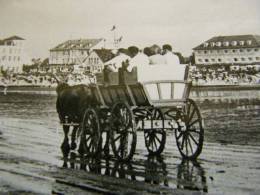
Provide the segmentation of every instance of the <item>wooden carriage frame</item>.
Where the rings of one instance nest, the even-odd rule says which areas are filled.
[[[199,110],[195,102],[188,98],[192,84],[184,80],[166,80],[143,82],[138,82],[130,80],[119,81],[120,77],[115,83],[109,83],[101,82],[90,86],[98,105],[86,109],[81,126],[82,127],[80,145],[81,154],[86,155],[96,155],[102,152],[108,156],[110,145],[116,158],[123,161],[129,161],[133,156],[135,152],[137,140],[137,130],[144,131],[145,145],[150,155],[158,155],[162,153],[165,147],[166,137],[166,130],[173,130],[176,138],[176,143],[182,157],[189,159],[197,159],[202,150],[204,136],[203,121]],[[175,99],[174,89],[176,84],[184,85],[182,96]],[[164,83],[170,86],[170,97],[164,98],[161,87]],[[156,98],[151,97],[147,86],[154,85],[159,96]],[[118,73],[112,73],[118,77]]]

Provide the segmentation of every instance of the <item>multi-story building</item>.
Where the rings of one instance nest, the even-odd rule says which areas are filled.
[[[0,40],[0,69],[4,70],[8,70],[14,72],[22,72],[22,68],[24,63],[25,58],[24,55],[25,55],[24,50],[24,45],[25,39],[22,38],[17,36],[13,36],[2,40]]]
[[[56,65],[65,65],[82,64],[83,62],[93,49],[100,49],[104,47],[105,45],[104,39],[78,39],[76,40],[69,40],[62,43],[58,45],[52,49],[50,49],[50,53],[49,64]]]
[[[115,57],[115,55],[111,50],[105,49],[94,49],[89,55],[84,62],[85,70],[90,72],[93,73],[98,73],[102,71],[104,67],[105,62],[109,61],[110,60]]]
[[[193,49],[194,50],[195,64],[198,65],[219,65],[217,64],[226,65],[239,65],[256,64],[260,64],[260,35],[236,35],[234,36],[220,36],[214,37],[206,41]]]

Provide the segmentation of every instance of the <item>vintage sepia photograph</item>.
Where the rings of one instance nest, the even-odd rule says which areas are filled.
[[[0,194],[13,195],[82,195],[86,194],[135,195],[165,194],[186,195],[200,195],[204,194],[223,195],[260,195],[260,1],[252,0],[120,0],[0,0]]]

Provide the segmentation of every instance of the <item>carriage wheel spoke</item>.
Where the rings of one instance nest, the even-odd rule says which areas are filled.
[[[191,151],[192,155],[193,153],[193,149],[191,143],[191,142],[188,136],[187,137],[188,143],[190,147]]]
[[[181,138],[183,134],[182,130],[178,136],[177,135],[177,140],[179,140],[180,136]]]
[[[195,139],[192,134],[189,134],[189,135],[195,144],[198,145],[198,143]]]
[[[185,138],[185,136],[183,136],[181,146],[182,151],[183,150]]]
[[[114,139],[115,142],[124,135],[120,134]]]
[[[189,119],[188,117],[188,123],[191,121],[194,115],[196,110],[194,108],[191,114],[192,115],[188,115]]]
[[[186,154],[188,157],[188,142],[187,141],[188,137],[185,137],[185,144]]]
[[[148,146],[151,146],[151,144],[153,140],[153,139],[150,135],[149,137]]]
[[[157,151],[157,144],[155,138],[154,141],[155,148]]]
[[[201,121],[200,120],[199,118],[197,119],[186,126],[190,127],[196,123]]]
[[[189,132],[198,133],[196,134],[201,134],[201,132],[196,130],[197,129],[189,129]]]
[[[187,112],[187,116],[189,116],[190,112],[191,104],[189,102],[187,106],[188,107]]]
[[[156,140],[160,143],[161,143],[161,141],[157,136],[156,134],[155,136]]]

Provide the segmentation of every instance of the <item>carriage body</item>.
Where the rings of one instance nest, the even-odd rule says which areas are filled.
[[[101,150],[105,151],[110,139],[111,146],[116,157],[121,160],[131,160],[135,151],[137,135],[135,131],[139,130],[144,132],[145,144],[150,154],[156,155],[160,154],[164,150],[166,139],[166,130],[171,130],[175,131],[176,142],[181,154],[184,158],[193,159],[198,157],[202,150],[203,138],[203,129],[201,116],[195,102],[189,99],[191,84],[186,80],[187,76],[187,70],[186,66],[173,67],[161,65],[163,66],[142,67],[134,68],[132,72],[121,70],[117,73],[113,72],[97,75],[97,83],[90,86],[93,93],[98,104],[96,107],[87,109],[83,121],[83,130],[91,129],[88,136],[83,133],[83,142],[88,153],[96,153]],[[88,120],[92,120],[90,116],[95,117],[95,122],[88,124]],[[89,139],[90,134],[98,131],[95,136]]]

